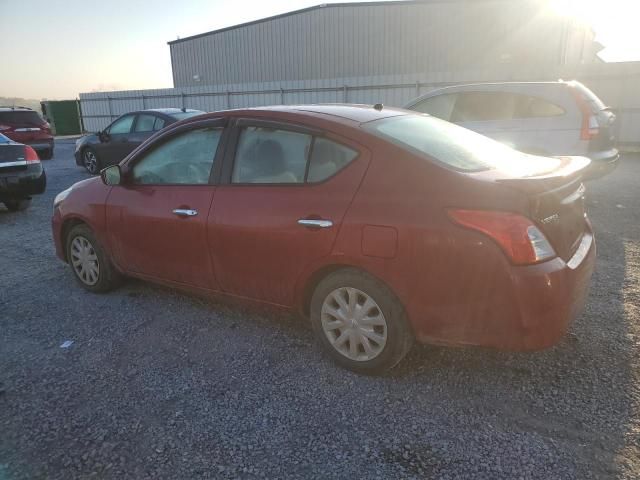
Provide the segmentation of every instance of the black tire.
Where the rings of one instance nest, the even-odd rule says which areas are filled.
[[[85,147],[82,151],[82,164],[88,172],[92,175],[98,175],[102,168],[102,164],[98,156],[95,151],[90,147]]]
[[[22,211],[27,209],[31,204],[31,199],[10,199],[8,200],[4,200],[3,202],[8,210],[12,212]]]
[[[325,277],[316,287],[311,299],[310,310],[310,319],[317,339],[333,360],[343,367],[361,374],[377,374],[382,373],[394,367],[402,360],[412,347],[414,340],[413,332],[408,322],[403,306],[389,288],[380,281],[365,272],[351,268],[346,268],[334,272]],[[336,348],[328,338],[329,334],[324,331],[322,321],[322,309],[325,299],[329,301],[329,295],[343,288],[354,288],[372,299],[383,316],[386,323],[386,343],[378,355],[368,360],[355,360],[347,357]]]
[[[96,293],[102,293],[107,292],[115,288],[121,284],[122,278],[121,274],[115,269],[107,253],[90,228],[84,224],[74,226],[67,236],[65,247],[67,256],[67,260],[72,269],[74,276],[80,285],[87,290]],[[72,247],[75,239],[79,240],[83,239],[87,241],[95,255],[96,259],[93,263],[97,263],[97,278],[94,282],[82,277],[73,264],[74,254]]]
[[[42,160],[50,160],[53,156],[53,152],[54,152],[53,148],[45,150],[41,153],[39,153],[39,158]]]

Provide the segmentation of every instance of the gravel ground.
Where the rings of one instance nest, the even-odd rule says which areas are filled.
[[[612,175],[588,185],[589,208],[599,242],[598,263],[587,308],[560,345],[540,353],[517,354],[478,349],[416,347],[401,366],[385,377],[371,378],[354,375],[333,365],[314,343],[309,325],[295,318],[218,304],[133,280],[109,295],[92,295],[75,285],[70,271],[54,255],[49,225],[53,195],[87,175],[72,162],[72,142],[58,142],[55,159],[46,163],[50,187],[27,212],[12,214],[0,208],[0,281],[0,480],[94,478],[338,478],[541,479],[640,478],[640,156],[628,156]],[[74,342],[68,349],[59,348],[66,339]]]

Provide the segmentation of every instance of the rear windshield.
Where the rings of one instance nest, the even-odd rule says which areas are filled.
[[[43,120],[36,111],[0,111],[0,123],[14,124],[35,125],[41,125],[43,122]]]
[[[438,161],[446,166],[459,171],[470,172],[497,169],[519,176],[537,175],[553,170],[561,164],[560,160],[551,158],[535,157],[517,151],[503,144],[472,131],[428,115],[406,115],[377,120],[363,125],[366,129],[412,152]]]
[[[177,120],[181,120],[202,114],[206,112],[195,110],[197,111],[192,111],[173,113],[169,115]]]
[[[1,134],[0,135],[0,143],[8,143],[12,141],[7,137]]]

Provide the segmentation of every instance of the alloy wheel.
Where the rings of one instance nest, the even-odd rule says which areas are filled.
[[[85,150],[83,154],[84,165],[89,173],[94,174],[98,174],[98,163],[97,158],[94,152],[90,150]]]
[[[323,303],[321,311],[321,320],[322,328],[331,345],[342,355],[352,360],[361,361],[368,361],[377,357],[383,350],[387,341],[387,322],[381,309],[372,297],[357,289],[348,287],[341,287],[329,293]]]
[[[71,241],[70,253],[72,266],[76,274],[81,281],[87,285],[92,286],[98,282],[100,270],[99,261],[96,252],[94,248],[87,238],[81,236],[77,236]]]

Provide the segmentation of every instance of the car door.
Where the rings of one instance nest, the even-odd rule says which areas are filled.
[[[162,137],[129,160],[123,167],[123,184],[112,188],[107,201],[107,224],[109,240],[119,265],[129,273],[204,289],[218,289],[208,249],[206,223],[215,192],[215,180],[224,131],[224,120],[192,122]]]
[[[117,119],[99,135],[99,143],[93,146],[101,163],[102,169],[106,166],[119,163],[132,150],[129,150],[129,135],[132,129],[135,118],[135,114],[127,114]]]
[[[239,120],[230,139],[230,147],[225,159],[225,168],[210,215],[209,236],[216,274],[224,291],[234,295],[286,306],[293,305],[295,284],[307,268],[330,254],[344,215],[368,166],[369,154],[365,149],[346,140],[332,136],[324,137],[306,129],[289,124]]]

